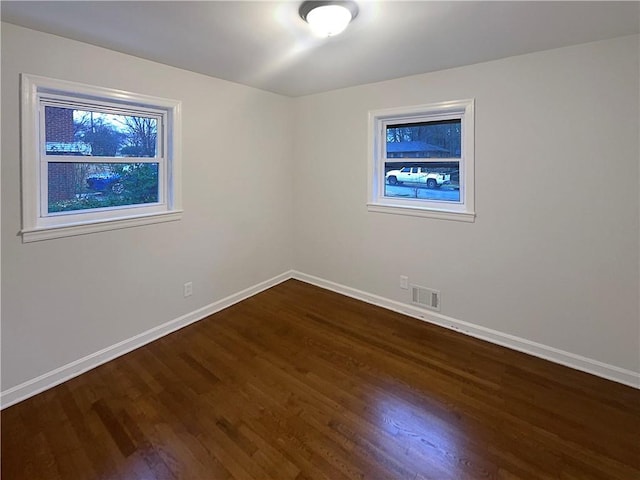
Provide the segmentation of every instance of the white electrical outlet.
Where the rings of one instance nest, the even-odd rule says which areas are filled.
[[[184,297],[188,297],[192,295],[193,293],[193,283],[191,282],[187,282],[185,283],[184,284],[183,291]]]
[[[407,276],[401,275],[400,278],[400,288],[406,290],[408,289],[408,282],[409,280]]]

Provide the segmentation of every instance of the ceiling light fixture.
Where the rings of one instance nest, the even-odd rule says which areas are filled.
[[[356,3],[350,0],[342,1],[314,1],[310,0],[302,3],[299,10],[299,14],[303,20],[307,22],[315,33],[320,36],[327,37],[336,35],[345,30],[348,25],[358,14],[358,8]]]

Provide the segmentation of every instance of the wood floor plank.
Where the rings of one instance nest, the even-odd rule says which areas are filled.
[[[640,480],[640,391],[428,324],[297,281],[290,280],[1,412],[3,480],[41,479],[86,480],[100,479],[297,480],[311,479],[432,480],[521,479]]]

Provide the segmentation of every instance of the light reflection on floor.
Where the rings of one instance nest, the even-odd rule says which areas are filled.
[[[450,479],[460,479],[470,475],[470,460],[465,458],[465,433],[462,429],[462,425],[441,419],[437,415],[408,402],[393,394],[383,394],[374,399],[375,406],[372,410],[372,420],[378,428],[387,434],[378,436],[379,446],[392,455],[403,464],[412,466],[419,479],[423,474],[427,478]],[[448,417],[454,417],[449,412]]]

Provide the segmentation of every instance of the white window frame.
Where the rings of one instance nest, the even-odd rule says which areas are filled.
[[[469,222],[475,222],[474,190],[474,99],[468,99],[415,106],[384,109],[369,112],[369,141],[368,200],[367,207],[368,211]],[[387,143],[386,134],[387,125],[448,120],[461,119],[461,157],[449,160],[459,161],[460,173],[460,202],[454,202],[419,199],[409,199],[385,196],[385,162],[388,162],[386,148]],[[431,158],[407,158],[407,163],[442,160]]]
[[[22,242],[30,242],[164,222],[179,220],[182,214],[181,181],[181,101],[174,100],[26,74],[21,74],[22,194]],[[142,115],[155,118],[158,122],[158,139],[157,152],[155,158],[122,157],[46,156],[44,106],[54,106],[66,108],[84,108],[128,115]],[[48,164],[53,162],[112,163],[158,163],[159,183],[158,202],[144,205],[127,205],[67,212],[49,213],[47,192],[48,184]]]

